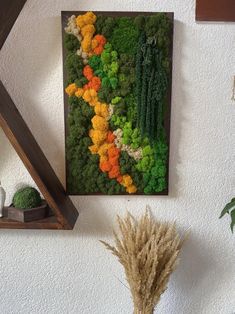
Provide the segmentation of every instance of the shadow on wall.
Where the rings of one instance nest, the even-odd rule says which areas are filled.
[[[92,236],[100,238],[107,236],[112,236],[113,221],[111,221],[111,217],[108,216],[106,211],[104,207],[103,208],[104,203],[100,201],[100,197],[102,198],[106,198],[106,196],[99,196],[101,197],[93,196],[84,196],[80,197],[76,196],[71,198],[75,206],[79,210],[79,215],[78,220],[74,229],[74,234],[81,234],[85,236]],[[80,208],[79,204],[80,200],[83,205],[86,204],[84,208]],[[117,196],[113,196],[114,200]]]
[[[50,95],[55,93],[54,90],[51,94],[50,89],[47,85],[48,80],[45,80],[46,72],[50,73],[50,78],[57,74],[58,68],[62,69],[61,52],[62,51],[61,44],[61,26],[60,17],[46,18],[40,25],[39,29],[40,33],[44,33],[45,42],[39,42],[34,39],[34,51],[40,50],[39,60],[32,74],[30,68],[28,74],[32,75],[36,70],[37,76],[32,78],[33,86],[32,91],[37,90],[37,86],[40,86],[41,99],[39,104],[43,103],[44,97],[46,103],[48,103],[48,99],[45,98],[47,96],[50,100]],[[64,149],[63,145],[60,145],[58,134],[64,134],[64,125],[60,125],[59,131],[55,126],[53,112],[48,108],[44,108],[44,110],[39,110],[40,108],[35,100],[35,95],[29,91],[27,97],[27,104],[32,107],[33,112],[32,114],[34,118],[31,125],[33,133],[37,136],[37,140],[46,156],[50,162],[51,165],[62,182],[64,183],[65,172],[64,161]],[[63,101],[58,95],[58,104],[57,102],[58,109],[55,107],[56,114],[59,110],[63,115]],[[63,84],[61,80],[61,86],[58,88],[57,84],[54,84],[54,89],[59,91],[56,93],[63,96]],[[49,28],[51,32],[47,32]],[[39,38],[43,38],[43,36],[39,36]],[[56,77],[55,78],[55,82],[57,82]]]
[[[182,69],[183,60],[191,56],[186,56],[183,49],[184,45],[185,37],[185,26],[181,21],[174,20],[174,29],[173,52],[173,65],[172,88],[172,95],[171,118],[171,125],[170,148],[170,155],[169,196],[172,198],[178,197],[180,193],[180,180],[178,172],[178,167],[181,163],[180,154],[180,143],[182,135],[182,128],[183,124],[186,119],[183,113],[185,110],[187,102],[187,96],[185,91],[185,87],[186,83],[183,76]]]
[[[219,271],[216,261],[212,260],[213,252],[213,248],[209,247],[207,242],[206,242],[201,239],[197,238],[191,233],[184,245],[180,257],[180,262],[178,267],[170,280],[169,289],[162,297],[159,307],[159,312],[161,312],[161,307],[168,310],[169,313],[176,314],[203,313],[203,304],[207,303],[210,296],[210,291],[205,290],[212,273]],[[216,280],[214,287],[216,290]],[[171,294],[172,290],[174,290],[174,294]]]
[[[18,39],[17,32],[15,40],[10,41],[9,46],[5,49],[11,49],[12,53],[11,59],[9,63],[9,72],[12,72],[14,67],[19,69],[14,72],[14,81],[17,82],[17,93],[13,93],[16,105],[46,156],[55,170],[61,180],[64,181],[64,153],[63,146],[58,140],[64,128],[62,125],[55,127],[57,114],[60,109],[62,114],[63,110],[63,102],[58,95],[58,104],[53,113],[53,107],[49,108],[42,104],[52,101],[56,103],[55,97],[52,97],[56,90],[59,95],[63,95],[62,79],[59,89],[57,82],[58,68],[62,69],[61,56],[62,51],[61,44],[61,27],[60,16],[42,19],[40,24],[34,22],[28,21],[31,27],[30,29],[22,28],[23,33]],[[6,81],[3,76],[2,80],[11,94],[9,80]],[[28,39],[26,41],[19,40],[22,36]],[[26,17],[33,20],[34,16]],[[51,92],[51,84],[53,87],[53,92]],[[54,87],[51,81],[55,82]]]
[[[10,159],[14,157],[11,153],[10,149],[5,149],[8,148],[8,140],[4,133],[2,129],[0,127],[0,180],[2,179],[1,176],[2,171],[6,164],[7,161],[8,163]]]

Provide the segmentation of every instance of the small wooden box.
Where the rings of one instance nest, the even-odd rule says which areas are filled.
[[[49,215],[49,208],[46,202],[46,201],[43,200],[42,205],[38,207],[29,209],[20,209],[12,206],[12,205],[8,207],[5,207],[3,211],[3,216],[6,218],[17,221],[22,222],[29,222],[37,220],[43,219]]]

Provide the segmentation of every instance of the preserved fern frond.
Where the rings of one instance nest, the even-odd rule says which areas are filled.
[[[140,129],[142,137],[147,136],[152,146],[160,136],[164,127],[163,123],[164,119],[164,109],[166,102],[166,98],[168,85],[169,65],[169,33],[171,25],[168,17],[164,14],[157,14],[147,19],[141,19],[142,33],[138,44],[138,48],[136,62],[137,112],[137,124]]]
[[[146,40],[145,32],[142,31],[140,36],[139,39],[136,57],[136,86],[137,104],[137,115],[138,113],[137,120],[137,125],[140,127],[141,106],[141,102],[142,86],[142,79],[143,71],[142,73],[143,54],[143,46]]]
[[[146,44],[143,48],[143,57],[144,59],[142,65],[142,74],[143,72],[142,81],[141,101],[140,121],[140,127],[142,136],[146,135],[146,111],[148,99],[148,84],[151,73],[152,65],[152,51],[150,46]]]
[[[154,82],[155,70],[156,69],[152,68],[151,73],[149,80],[148,87],[147,99],[146,108],[146,125],[145,127],[146,135],[147,133],[151,143],[152,141],[152,134],[151,130],[154,130],[155,128],[155,118],[153,122],[151,118],[153,116],[154,118],[154,113],[152,112],[154,108],[153,107],[154,102],[154,98],[152,86]]]

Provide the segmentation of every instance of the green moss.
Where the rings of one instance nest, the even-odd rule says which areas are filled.
[[[97,19],[95,24],[96,32],[97,34],[101,34],[105,36],[105,37],[109,42],[109,40],[116,25],[116,19],[111,17],[99,16],[98,14]]]
[[[121,174],[123,175],[128,173],[131,177],[133,181],[133,182],[137,188],[137,192],[141,193],[142,192],[144,187],[143,174],[140,172],[136,170],[136,160],[135,162],[134,158],[130,157],[127,152],[122,151],[121,153],[120,160],[120,164]]]
[[[111,130],[119,128],[123,130],[123,144],[127,144],[133,149],[143,148],[143,158],[137,162],[125,152],[121,152],[119,161],[122,175],[128,173],[137,187],[139,193],[150,194],[160,192],[166,188],[166,183],[168,146],[164,135],[165,131],[163,123],[170,62],[169,57],[169,33],[172,26],[166,14],[156,14],[148,17],[139,16],[134,19],[129,17],[113,18],[98,16],[95,26],[97,34],[102,34],[108,39],[104,50],[100,56],[95,55],[89,58],[88,63],[93,70],[95,75],[101,79],[101,87],[98,94],[99,101],[113,104],[114,113],[109,123]],[[92,143],[88,133],[91,127],[91,120],[94,115],[94,109],[80,98],[74,97],[69,97],[69,105],[68,124],[69,134],[66,141],[67,149],[68,175],[68,185],[70,193],[81,194],[97,193],[112,194],[125,193],[125,188],[113,179],[109,179],[107,173],[102,173],[99,167],[99,156],[90,154],[89,147]],[[66,46],[69,53],[66,59],[66,65],[68,76],[68,83],[74,83],[80,88],[88,82],[83,76],[82,70],[84,66],[81,58],[74,53],[79,44],[75,42],[74,37],[65,36]]]
[[[13,206],[17,208],[24,209],[34,208],[39,206],[42,204],[42,200],[39,192],[34,188],[30,187],[26,187],[19,190],[14,194],[13,199]]]
[[[89,61],[89,65],[91,66],[94,71],[95,75],[101,78],[101,83],[102,81],[101,87],[98,94],[99,98],[102,102],[110,103],[113,98],[117,96],[118,78],[119,65],[117,61],[117,52],[113,49],[111,44],[107,43],[105,46],[103,51],[100,57],[95,56],[91,57]]]
[[[74,35],[65,33],[64,38],[64,42],[65,48],[69,51],[67,52],[71,52],[75,53],[80,47],[80,43],[79,41]]]
[[[167,180],[166,176],[167,172],[167,168],[168,146],[165,137],[162,137],[154,146],[154,161],[152,167],[145,172],[143,176],[144,178],[144,186],[145,184],[144,193],[147,194],[158,193],[166,189],[167,185]]]
[[[88,147],[93,144],[92,143],[88,133],[91,126],[91,120],[95,113],[92,107],[91,107],[81,98],[73,97],[69,97],[69,103],[70,109],[68,119],[69,132],[66,143],[66,155],[68,167],[68,174],[67,181],[69,193],[81,194],[98,193],[100,192],[106,194],[115,194],[124,193],[125,189],[115,180],[110,180],[106,173],[102,173],[99,168],[99,156],[91,154]]]
[[[134,23],[139,30],[142,31],[144,29],[146,21],[146,17],[141,15],[139,15],[134,18]]]
[[[118,19],[111,36],[110,41],[113,46],[118,52],[119,53],[125,53],[134,55],[136,52],[139,33],[139,31],[135,24],[133,23],[133,19],[129,17],[120,17]]]
[[[127,96],[127,95],[135,92],[134,89],[136,77],[135,79],[135,60],[133,56],[132,55],[124,54],[124,53],[120,55],[119,62],[119,77],[118,75],[119,83],[119,95],[122,96]]]
[[[73,83],[77,80],[83,79],[84,78],[83,73],[83,62],[81,57],[74,53],[69,53],[66,58],[65,63],[66,68],[67,72],[67,85],[71,83]]]
[[[134,22],[137,28],[141,31],[145,31],[147,37],[152,37],[152,36],[156,37],[160,46],[164,41],[169,40],[168,36],[170,30],[172,26],[172,22],[171,21],[165,13],[158,13],[148,16],[139,16],[135,17]]]
[[[96,72],[97,71],[102,70],[101,57],[97,55],[94,55],[90,57],[88,61],[88,63],[93,70],[95,74]]]
[[[143,158],[137,162],[136,168],[140,171],[144,173],[151,171],[151,169],[154,165],[155,160],[154,151],[152,147],[149,146],[151,145],[147,145],[143,148],[142,153],[143,151]]]

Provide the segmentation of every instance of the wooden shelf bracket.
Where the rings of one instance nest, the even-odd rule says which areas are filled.
[[[70,199],[66,194],[62,185],[34,137],[18,110],[2,82],[0,80],[0,125],[9,140],[19,156],[53,212],[54,216],[41,220],[28,223],[17,222],[3,218],[0,219],[0,228],[19,229],[57,229],[72,230],[78,217],[78,212]],[[3,45],[26,0],[17,1],[7,0],[9,1],[2,0],[0,6],[0,50]],[[11,18],[8,18],[10,14]]]

